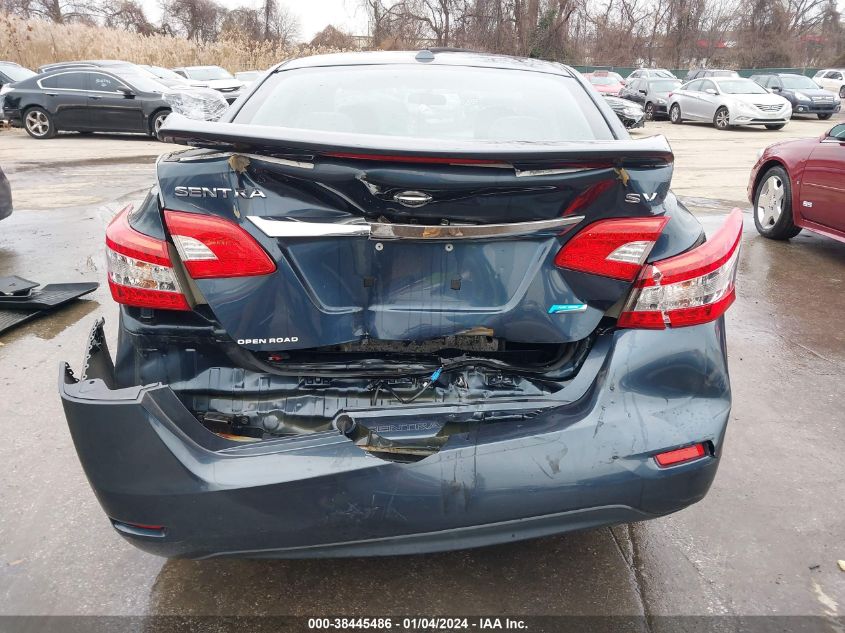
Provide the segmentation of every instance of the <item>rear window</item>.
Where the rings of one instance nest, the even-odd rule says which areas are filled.
[[[576,140],[613,139],[611,130],[585,89],[573,78],[531,71],[445,66],[383,65],[311,68],[277,72],[266,80],[235,117],[234,122],[312,130],[444,140],[555,142]]]
[[[87,89],[87,73],[75,72],[63,72],[40,80],[41,85],[45,88],[72,90],[83,90]]]

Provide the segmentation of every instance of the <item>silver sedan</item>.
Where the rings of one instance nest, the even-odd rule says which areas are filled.
[[[716,128],[724,130],[736,125],[763,125],[768,129],[782,129],[792,116],[792,107],[788,100],[780,96],[772,94],[751,79],[728,77],[711,77],[690,81],[672,92],[669,98],[669,115],[672,123],[679,124],[686,120],[712,122]]]

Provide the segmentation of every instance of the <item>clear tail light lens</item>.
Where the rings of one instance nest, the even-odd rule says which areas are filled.
[[[645,266],[618,321],[618,327],[657,329],[695,325],[714,320],[726,312],[735,299],[735,280],[739,255],[743,222],[741,212],[736,208],[721,228],[704,244],[685,253]]]
[[[108,281],[113,298],[118,303],[130,306],[172,310],[191,310],[182,291],[171,262],[168,251],[167,243],[136,231],[129,225],[128,216],[131,207],[127,207],[120,212],[108,226],[106,233]]]
[[[665,217],[647,217],[643,218],[624,218],[601,220],[588,226],[572,237],[556,255],[555,264],[559,267],[627,281],[634,281],[641,272],[643,264],[669,219]]]
[[[181,259],[189,275],[194,279],[254,276],[270,274],[276,270],[276,265],[259,243],[246,231],[234,222],[218,217],[193,213],[165,210],[164,215],[165,221]]]

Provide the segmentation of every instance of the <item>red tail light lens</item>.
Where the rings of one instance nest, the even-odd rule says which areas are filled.
[[[195,279],[212,278],[222,278],[267,275],[277,270],[275,263],[253,237],[236,223],[217,217],[176,211],[164,210],[165,221],[184,265],[191,277]]]
[[[590,225],[575,235],[556,255],[555,264],[559,267],[627,281],[634,281],[641,272],[642,266],[652,249],[668,219],[664,217],[647,217],[645,218],[625,218],[601,220]]]
[[[683,254],[654,263],[644,269],[626,306],[618,321],[618,327],[658,329],[663,329],[667,326],[678,327],[694,325],[714,320],[726,312],[735,299],[735,279],[739,255],[743,222],[740,209],[735,209],[721,228],[704,244]]]
[[[115,302],[130,306],[172,310],[191,310],[181,289],[170,259],[166,242],[145,235],[132,229],[128,221],[128,214],[132,207],[126,207],[111,222],[106,231],[107,257],[109,287]]]
[[[663,468],[680,464],[699,459],[707,454],[706,446],[703,443],[695,444],[695,445],[669,451],[655,455],[655,460],[659,466]]]

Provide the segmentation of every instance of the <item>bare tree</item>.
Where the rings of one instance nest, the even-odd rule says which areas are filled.
[[[162,0],[162,25],[170,32],[183,35],[189,39],[199,41],[210,41],[216,39],[220,32],[227,11],[213,0]]]

